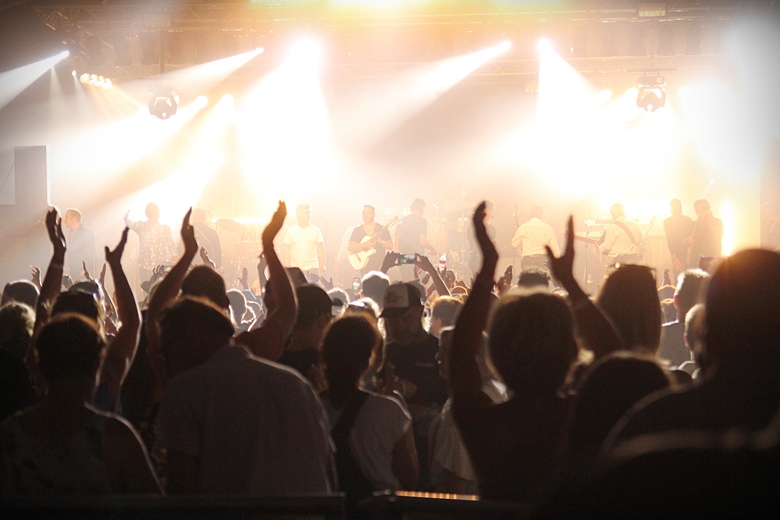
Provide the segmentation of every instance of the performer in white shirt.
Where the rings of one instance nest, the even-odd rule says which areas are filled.
[[[310,276],[315,274],[322,278],[325,268],[325,250],[322,232],[318,227],[311,224],[311,207],[307,204],[301,204],[296,209],[297,223],[289,227],[283,243],[283,257],[284,265],[290,267],[299,267],[311,282]]]
[[[599,246],[600,252],[608,257],[608,265],[623,264],[641,264],[646,250],[646,240],[636,223],[626,219],[623,204],[616,203],[609,209],[614,220],[606,229],[604,235],[600,241]]]
[[[512,239],[511,244],[522,257],[521,262],[521,270],[530,267],[536,267],[547,268],[547,258],[545,246],[549,246],[557,258],[560,252],[554,229],[548,224],[541,220],[543,216],[543,211],[541,207],[535,205],[530,212],[530,219],[518,227]]]

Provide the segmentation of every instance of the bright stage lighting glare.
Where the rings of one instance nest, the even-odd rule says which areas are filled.
[[[497,49],[498,52],[505,52],[511,49],[512,47],[512,42],[508,40],[503,40],[499,45]]]
[[[537,50],[541,53],[553,51],[551,41],[545,38],[541,38],[537,43]]]
[[[76,70],[72,70],[72,73],[71,73],[74,78],[77,77],[77,72]]]
[[[195,101],[193,103],[194,106],[200,109],[205,108],[208,104],[208,100],[207,96],[203,95],[196,97]]]
[[[322,51],[321,46],[318,42],[311,38],[304,38],[297,41],[292,47],[288,55],[289,62],[294,63],[302,67],[310,69],[316,69],[319,65],[321,59]]]
[[[70,52],[69,50],[65,50],[60,53],[56,56],[60,59],[63,59],[68,57],[70,56]]]

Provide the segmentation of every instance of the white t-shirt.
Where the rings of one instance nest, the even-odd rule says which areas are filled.
[[[199,494],[238,494],[254,496],[280,495],[294,493],[320,493],[333,491],[330,477],[335,473],[326,419],[320,401],[307,381],[290,368],[253,357],[242,346],[229,346],[216,351],[207,362],[173,379],[165,390],[157,418],[157,439],[155,450],[164,449],[195,456],[199,459]]]
[[[318,227],[310,224],[306,227],[302,229],[297,223],[289,226],[283,243],[290,246],[290,267],[297,267],[304,271],[319,268],[318,254],[317,256],[318,244],[324,243],[322,232]]]
[[[357,414],[349,439],[349,445],[355,460],[362,473],[377,490],[399,490],[400,484],[392,471],[392,450],[411,425],[411,417],[396,399],[378,394],[370,393]],[[336,410],[329,399],[323,397],[322,402],[329,420],[331,431],[341,415],[342,409]]]
[[[548,224],[535,217],[529,220],[518,227],[511,241],[512,245],[521,255],[525,256],[546,255],[545,246],[549,246],[556,257],[560,255],[558,244],[554,229]]]

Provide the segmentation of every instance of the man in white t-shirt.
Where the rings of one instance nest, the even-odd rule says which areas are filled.
[[[608,266],[619,264],[637,264],[642,263],[646,248],[646,240],[636,223],[626,219],[623,204],[618,203],[611,205],[610,212],[614,221],[607,227],[599,245],[600,252],[608,257]]]
[[[547,257],[545,246],[549,246],[557,258],[560,254],[557,240],[554,229],[548,224],[541,220],[543,216],[543,211],[541,207],[535,205],[530,212],[530,219],[518,227],[513,236],[511,244],[522,257],[521,264],[521,269],[526,269],[532,267],[538,267],[547,269]]]
[[[325,251],[323,235],[319,228],[311,224],[311,207],[307,204],[301,204],[296,209],[297,223],[289,227],[283,243],[283,260],[285,266],[300,268],[309,281],[313,281],[310,277],[314,274],[323,277],[325,269]]]

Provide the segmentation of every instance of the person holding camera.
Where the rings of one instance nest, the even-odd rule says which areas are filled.
[[[421,199],[415,198],[410,207],[410,213],[401,219],[396,228],[394,244],[394,250],[402,254],[414,254],[424,255],[427,249],[434,258],[437,254],[435,249],[428,240],[427,225],[427,221],[423,216],[425,208],[425,202]],[[402,278],[407,281],[414,279],[413,266],[401,267]]]

